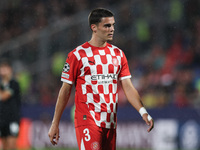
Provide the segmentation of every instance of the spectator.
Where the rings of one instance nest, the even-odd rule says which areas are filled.
[[[0,65],[0,135],[2,142],[3,150],[12,150],[16,149],[16,142],[19,131],[20,113],[21,100],[20,95],[20,90],[18,82],[13,78],[13,73],[11,65],[7,62],[1,62]]]

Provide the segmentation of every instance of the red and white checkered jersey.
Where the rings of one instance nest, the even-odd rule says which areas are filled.
[[[117,110],[118,96],[117,81],[122,80],[127,78],[131,78],[131,76],[128,65],[127,60],[122,50],[115,46],[107,43],[106,47],[95,47],[86,42],[69,53],[64,66],[61,78],[61,81],[71,84],[75,84],[76,89],[75,98],[75,107],[76,105],[75,114],[75,126],[94,124],[100,127],[109,128],[116,128],[116,116]]]

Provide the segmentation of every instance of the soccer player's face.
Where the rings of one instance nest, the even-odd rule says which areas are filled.
[[[109,41],[113,40],[114,31],[114,27],[115,23],[114,17],[104,17],[100,20],[102,21],[97,25],[96,31],[96,35],[103,41]]]
[[[12,72],[10,67],[6,66],[1,66],[0,69],[0,77],[4,78],[11,75],[11,71]]]

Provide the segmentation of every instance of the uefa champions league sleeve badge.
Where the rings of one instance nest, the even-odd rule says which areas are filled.
[[[63,68],[63,72],[68,72],[70,69],[70,65],[67,63],[66,62]]]

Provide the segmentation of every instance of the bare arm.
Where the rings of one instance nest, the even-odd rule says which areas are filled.
[[[140,97],[137,91],[133,85],[130,79],[125,79],[121,81],[121,84],[125,94],[130,104],[139,112],[142,107],[144,107]],[[153,128],[154,124],[153,119],[149,120],[151,119],[148,119],[148,113],[146,113],[142,115],[143,120],[147,123],[146,124],[150,126],[148,130],[149,133]]]
[[[55,109],[53,120],[48,134],[51,142],[53,145],[57,144],[59,137],[59,123],[64,110],[68,102],[70,95],[72,87],[72,85],[63,82],[62,86],[59,92]]]
[[[130,79],[125,79],[121,81],[122,87],[127,98],[130,104],[131,104],[138,112],[140,108],[144,106],[143,105],[140,97],[137,91],[134,87]]]

